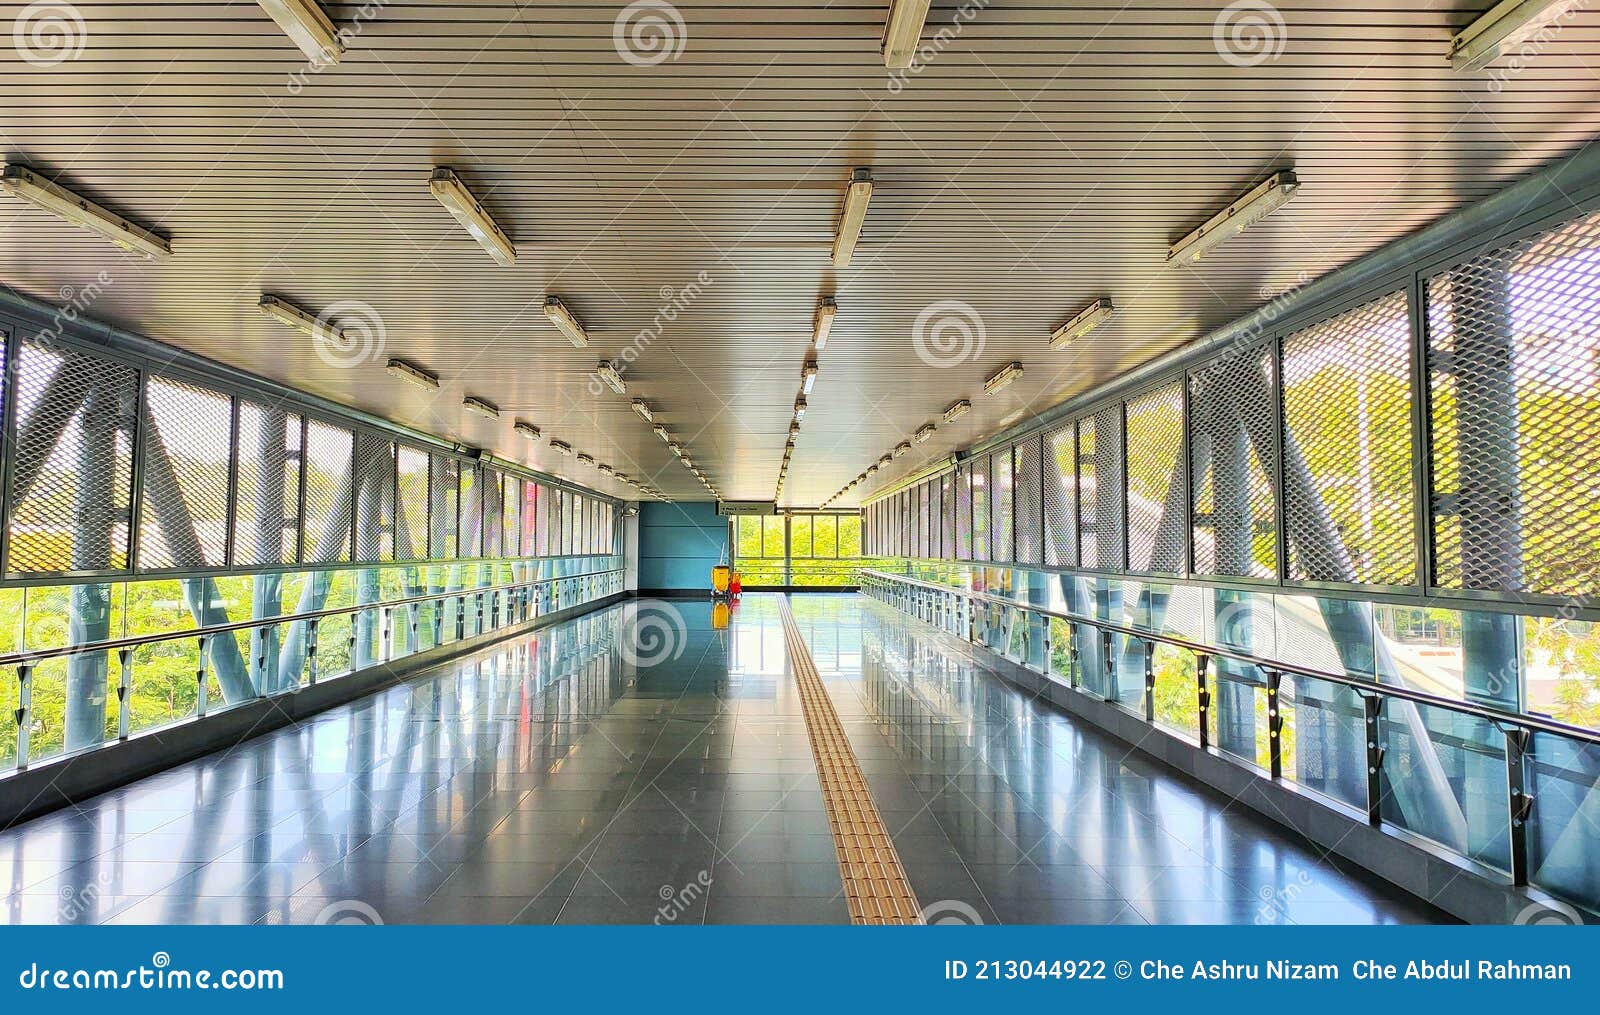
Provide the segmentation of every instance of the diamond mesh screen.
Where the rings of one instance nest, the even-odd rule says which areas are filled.
[[[969,464],[958,467],[955,476],[955,522],[957,555],[958,559],[969,560],[973,559],[972,504],[971,470]]]
[[[351,547],[353,438],[350,431],[312,420],[308,425],[304,471],[305,494],[304,545],[306,563],[332,563],[350,560]]]
[[[1126,462],[1128,566],[1132,572],[1175,574],[1184,570],[1186,487],[1183,454],[1183,409],[1181,380],[1171,382],[1126,402]]]
[[[1284,502],[1290,578],[1405,586],[1415,582],[1413,449],[1411,437],[1410,330],[1407,293],[1399,291],[1287,337],[1283,344],[1283,396],[1286,437]]]
[[[1013,530],[1014,495],[1014,474],[1012,454],[1009,448],[991,455],[991,480],[993,484],[993,492],[991,498],[992,515],[991,536],[991,559],[1001,562],[1010,562],[1014,559]]]
[[[503,507],[501,533],[502,544],[501,549],[502,556],[511,557],[520,555],[520,529],[521,481],[511,476],[507,475],[502,477],[502,503]]]
[[[1019,564],[1042,564],[1043,547],[1042,516],[1041,512],[1042,442],[1037,434],[1016,447],[1016,463],[1014,509],[1016,540],[1016,559]]]
[[[1063,567],[1077,566],[1077,497],[1075,424],[1070,422],[1043,435],[1043,449],[1045,457],[1045,469],[1043,479],[1043,500],[1045,565]]]
[[[230,456],[232,444],[232,401],[222,394],[160,377],[150,377],[146,384],[146,415],[143,436],[145,458],[139,539],[139,566],[141,570],[186,569],[221,567],[226,564]]]
[[[497,470],[485,468],[482,472],[482,488],[484,535],[482,554],[485,558],[500,558],[503,554],[502,528],[503,522],[502,478]]]
[[[522,499],[521,516],[521,552],[525,557],[538,554],[536,529],[537,513],[538,485],[531,481],[522,481],[520,493]]]
[[[1120,403],[1102,409],[1079,424],[1080,455],[1079,492],[1082,539],[1081,549],[1083,566],[1104,570],[1121,570],[1124,564],[1122,407]]]
[[[300,416],[272,407],[241,400],[239,407],[237,443],[237,484],[234,529],[234,564],[240,568],[294,563],[297,551],[302,425]]]
[[[1444,587],[1564,595],[1591,595],[1600,571],[1600,254],[1600,215],[1590,215],[1483,255],[1429,280],[1428,320],[1436,583]]]
[[[411,560],[426,559],[428,550],[429,455],[420,450],[402,444],[397,453],[398,490],[399,494],[396,517],[395,556],[396,560]]]
[[[394,559],[395,446],[391,441],[367,432],[358,432],[356,438],[356,520],[357,560],[364,562],[390,561]]]
[[[436,454],[430,456],[429,497],[430,534],[429,539],[429,556],[434,559],[452,560],[458,556],[459,505],[458,501],[459,479],[459,463],[456,459]]]
[[[460,463],[458,467],[460,522],[458,532],[458,556],[465,558],[473,558],[481,555],[483,528],[483,502],[480,486],[480,473],[478,464]]]
[[[990,537],[993,522],[991,500],[993,488],[989,456],[985,455],[974,460],[971,466],[972,502],[972,552],[974,560],[984,561],[992,559]]]
[[[1276,574],[1276,508],[1272,480],[1265,464],[1272,452],[1274,419],[1272,403],[1272,356],[1267,349],[1222,357],[1190,377],[1190,432],[1194,528],[1192,544],[1196,574],[1270,578]]]
[[[535,505],[536,514],[535,525],[535,554],[541,556],[548,555],[550,551],[550,529],[549,520],[552,492],[550,488],[536,484]]]
[[[28,339],[18,349],[17,419],[14,472],[7,500],[11,507],[8,572],[13,575],[36,575],[126,568],[128,561],[132,483],[132,439],[137,403],[138,373],[128,366]]]
[[[928,558],[934,555],[932,534],[936,519],[936,500],[934,493],[938,483],[937,479],[923,482],[918,489],[919,516],[918,537],[918,557]]]

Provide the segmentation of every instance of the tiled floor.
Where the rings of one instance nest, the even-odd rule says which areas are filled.
[[[347,707],[0,834],[0,923],[210,923],[346,921],[516,923],[847,922],[837,864],[797,697],[788,669],[775,598],[748,595],[727,631],[714,631],[707,603],[618,606],[503,646]],[[918,894],[934,919],[1084,922],[1299,920],[1385,922],[1433,917],[1335,869],[1257,822],[1006,686],[939,653],[928,629],[856,596],[797,596],[795,610]],[[646,625],[668,631],[666,650],[633,636]]]

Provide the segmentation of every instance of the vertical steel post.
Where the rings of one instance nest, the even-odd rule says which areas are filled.
[[[206,668],[207,636],[201,634],[197,639],[197,663],[195,673],[197,698],[196,711],[196,716],[202,718],[207,715],[209,704],[209,693]]]
[[[1271,777],[1275,780],[1282,779],[1283,769],[1281,735],[1282,723],[1280,700],[1281,672],[1275,670],[1269,669],[1264,671],[1267,696],[1269,763]]]
[[[23,662],[17,667],[18,685],[18,706],[15,713],[17,728],[16,767],[20,770],[27,768],[29,758],[32,694],[32,683],[31,678],[33,667],[31,663]]]
[[[1196,687],[1199,725],[1198,734],[1199,746],[1204,750],[1210,748],[1210,715],[1211,699],[1207,681],[1210,656],[1200,652],[1196,657]]]
[[[1533,796],[1526,791],[1526,756],[1531,743],[1531,732],[1525,728],[1515,727],[1505,729],[1505,750],[1509,815],[1510,872],[1513,885],[1526,886],[1529,879],[1528,834],[1527,824],[1534,802]]]
[[[1368,822],[1374,828],[1381,824],[1382,767],[1385,750],[1382,744],[1381,719],[1383,700],[1379,694],[1363,694],[1366,773],[1366,803]]]

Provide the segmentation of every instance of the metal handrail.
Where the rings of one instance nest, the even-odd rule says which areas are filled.
[[[1108,633],[1125,635],[1147,642],[1159,642],[1212,658],[1227,659],[1275,672],[1324,681],[1349,687],[1358,694],[1397,698],[1486,720],[1502,728],[1507,725],[1530,731],[1556,734],[1600,746],[1600,732],[1541,717],[1509,712],[1394,685],[1388,685],[1302,665],[1284,662],[1225,647],[1213,646],[1172,635],[1108,622],[990,594],[864,568],[861,576],[914,586],[1061,620],[1069,624],[1083,624]]]
[[[0,667],[36,664],[45,660],[129,649],[144,645],[189,638],[209,637],[260,627],[315,620],[369,610],[398,607],[532,587],[566,581],[625,573],[621,567],[599,571],[450,591],[419,596],[232,622],[225,624],[154,633],[33,651],[24,651],[0,655]]]

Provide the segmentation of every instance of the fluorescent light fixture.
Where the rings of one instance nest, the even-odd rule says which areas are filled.
[[[647,401],[642,398],[634,398],[631,403],[632,410],[641,418],[647,422],[653,422],[653,413]]]
[[[789,427],[789,434],[791,437],[796,436],[800,433],[801,429],[800,423],[797,421],[792,421]]]
[[[910,452],[912,447],[910,441],[904,441],[894,447],[892,454],[894,458],[899,458]]]
[[[575,347],[582,348],[589,346],[589,338],[585,328],[557,297],[547,296],[544,306],[544,313],[547,318],[556,328],[564,333]]]
[[[685,448],[683,444],[679,442],[673,441],[668,443],[669,450],[671,450],[674,455],[681,458],[683,456]]]
[[[1051,350],[1060,350],[1075,341],[1082,338],[1100,326],[1114,314],[1113,302],[1108,298],[1099,298],[1060,327],[1053,333],[1050,345]]]
[[[609,464],[601,463],[597,467],[602,474],[613,475],[614,471],[613,467]]]
[[[891,0],[891,7],[881,42],[881,46],[886,69],[903,69],[911,66],[919,47],[931,0]]]
[[[1501,0],[1453,37],[1450,54],[1452,68],[1460,73],[1480,70],[1500,56],[1516,49],[1529,37],[1584,4],[1582,0]]]
[[[564,456],[570,456],[572,453],[571,445],[563,441],[551,439],[550,446],[555,452]]]
[[[609,360],[600,360],[595,369],[596,375],[609,387],[616,393],[620,395],[625,394],[627,390],[626,385],[621,376]]]
[[[440,167],[434,169],[429,184],[431,193],[492,257],[500,266],[509,267],[516,263],[516,250],[511,240],[482,207],[472,193],[450,168]]]
[[[1170,248],[1167,257],[1169,263],[1176,261],[1197,261],[1207,253],[1261,220],[1284,205],[1300,188],[1293,170],[1281,170],[1269,177]]]
[[[916,431],[913,436],[913,442],[917,444],[922,444],[929,440],[935,433],[937,428],[935,424],[930,423],[923,426]]]
[[[794,417],[796,421],[803,421],[808,407],[807,401],[803,395],[798,396],[794,404]]]
[[[579,453],[576,457],[577,463],[581,465],[592,466],[596,464],[595,459],[590,455],[583,453]]]
[[[167,239],[129,221],[99,205],[39,176],[27,167],[7,164],[0,174],[0,185],[6,192],[72,224],[86,229],[126,250],[143,254],[150,259],[165,259],[171,257],[171,247]]]
[[[337,64],[345,50],[342,39],[330,18],[315,0],[259,0],[259,5],[307,57],[321,64]]]
[[[833,297],[824,297],[816,310],[814,318],[814,348],[818,351],[822,351],[826,346],[838,308],[836,301]]]
[[[947,407],[943,414],[943,421],[948,424],[953,422],[968,413],[972,407],[970,400],[960,400]]]
[[[287,326],[325,342],[341,343],[345,340],[342,330],[328,321],[318,317],[299,307],[273,295],[262,295],[258,307],[261,312]]]
[[[437,390],[440,386],[440,379],[437,375],[425,370],[418,366],[400,358],[390,358],[386,365],[387,371],[391,374],[423,388]]]
[[[812,393],[818,373],[818,364],[814,361],[808,361],[803,365],[802,376],[802,394],[807,395]]]
[[[478,397],[469,395],[463,398],[462,407],[476,414],[492,419],[499,419],[500,413],[498,407]]]
[[[878,464],[874,463],[867,468],[865,475],[870,477],[876,474],[880,467]]]
[[[657,425],[653,428],[653,432],[661,439],[666,442],[671,442],[671,434],[667,427],[663,425]]]
[[[861,232],[873,188],[870,171],[865,168],[855,168],[844,199],[839,219],[832,255],[833,264],[837,268],[848,267]]]
[[[1023,368],[1020,362],[1015,361],[1008,363],[984,381],[984,390],[986,394],[995,394],[1007,387],[1023,374]]]
[[[538,440],[541,436],[541,432],[538,427],[524,421],[516,421],[514,424],[514,431],[525,438],[531,440]]]

